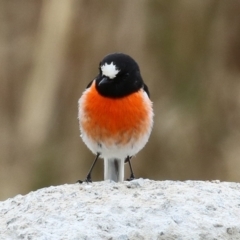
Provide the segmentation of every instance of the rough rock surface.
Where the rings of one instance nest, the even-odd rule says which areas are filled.
[[[44,240],[61,239],[110,239],[114,240],[141,239],[195,239],[240,239],[240,184],[215,181],[211,182],[191,181],[182,182],[170,181],[153,181],[145,179],[139,179],[129,182],[117,183],[106,181],[89,184],[79,184],[65,185],[41,189],[23,196],[19,195],[0,203],[0,239],[8,240],[21,239],[40,239]]]

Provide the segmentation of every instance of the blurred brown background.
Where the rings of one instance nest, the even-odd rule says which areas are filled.
[[[1,0],[0,5],[0,199],[4,200],[17,194],[23,194],[42,187],[74,182],[85,177],[94,157],[80,139],[77,117],[77,102],[88,83],[97,75],[99,61],[107,54],[113,52],[123,52],[129,54],[139,63],[144,80],[148,84],[154,104],[155,118],[154,128],[149,142],[133,161],[136,176],[158,180],[170,179],[177,180],[197,179],[202,180],[220,179],[226,181],[240,181],[240,1],[236,0],[223,1],[211,0],[207,1],[195,0],[191,1],[183,0],[126,0],[116,1],[106,0],[102,1],[92,0],[34,0]],[[94,180],[103,180],[103,162],[99,161],[93,175]]]

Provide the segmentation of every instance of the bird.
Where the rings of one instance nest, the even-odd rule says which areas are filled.
[[[133,180],[135,176],[132,169],[131,158],[137,154],[148,142],[153,126],[153,104],[150,98],[150,94],[147,86],[144,82],[141,75],[139,66],[133,58],[126,54],[117,52],[109,54],[102,59],[99,64],[99,71],[97,76],[90,82],[80,98],[78,102],[78,118],[81,138],[86,145],[92,152],[96,156],[84,181],[78,180],[79,183],[86,182],[92,182],[92,171],[98,159],[103,157],[104,161],[104,180],[111,180],[115,182],[120,182],[124,181],[124,164],[128,162],[130,169],[130,178],[126,180]]]

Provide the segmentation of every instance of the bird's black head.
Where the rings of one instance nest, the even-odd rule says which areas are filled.
[[[125,54],[121,53],[114,53],[108,55],[100,62],[99,69],[99,73],[96,79],[96,88],[99,93],[104,96],[109,97],[123,97],[135,92],[144,87],[144,83],[140,74],[140,70],[138,64],[129,56]]]

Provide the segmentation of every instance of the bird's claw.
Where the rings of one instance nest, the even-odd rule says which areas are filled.
[[[75,182],[81,184],[85,182],[85,183],[89,184],[87,183],[92,183],[92,182],[91,178],[87,177],[84,181],[80,180],[76,181],[78,182]]]
[[[127,179],[125,180],[130,181],[131,181],[137,178],[134,177],[134,175],[132,175]]]

